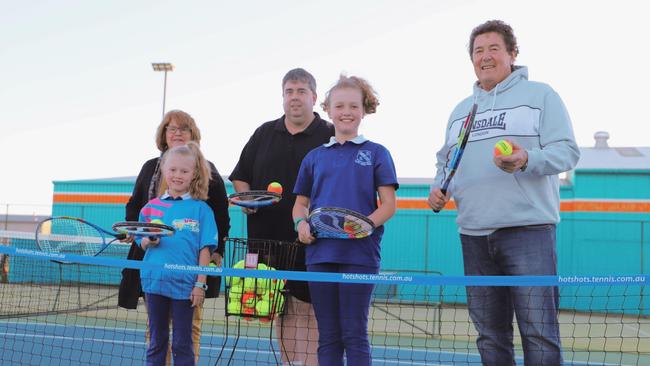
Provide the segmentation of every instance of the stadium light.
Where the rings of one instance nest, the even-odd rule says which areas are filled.
[[[157,72],[164,72],[164,80],[163,95],[162,116],[164,119],[165,110],[166,92],[167,72],[170,72],[174,70],[174,65],[170,63],[152,63],[153,70]]]

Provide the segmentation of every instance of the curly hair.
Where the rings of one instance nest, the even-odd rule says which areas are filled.
[[[377,106],[381,103],[379,103],[376,91],[373,88],[365,79],[354,76],[349,77],[343,74],[341,74],[336,84],[326,93],[324,101],[320,105],[326,112],[330,104],[330,96],[333,90],[344,88],[351,88],[360,90],[362,95],[363,105],[365,114],[371,114],[376,112]]]
[[[172,121],[176,122],[181,129],[186,127],[190,129],[191,137],[190,141],[200,144],[201,136],[200,131],[191,115],[181,110],[171,110],[166,113],[158,127],[156,133],[156,144],[159,150],[164,153],[169,147],[166,138],[166,128]]]
[[[485,33],[494,32],[500,34],[504,41],[508,53],[514,53],[514,56],[518,56],[519,50],[514,32],[511,26],[500,20],[490,20],[474,28],[471,33],[468,47],[470,58],[472,58],[475,38]]]
[[[190,185],[189,192],[192,198],[200,200],[207,200],[208,194],[209,182],[211,178],[211,169],[207,161],[201,151],[199,146],[196,142],[190,141],[185,145],[173,147],[164,153],[161,159],[161,166],[164,175],[165,169],[165,165],[170,156],[174,155],[187,156],[192,157],[195,163],[194,168],[194,174]]]

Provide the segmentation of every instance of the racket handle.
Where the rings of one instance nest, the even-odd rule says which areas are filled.
[[[442,190],[441,188],[441,193],[444,195],[442,196],[446,195],[447,191],[447,184],[445,181],[445,186],[443,186]],[[434,208],[433,212],[436,213],[438,213],[442,210],[435,210]]]

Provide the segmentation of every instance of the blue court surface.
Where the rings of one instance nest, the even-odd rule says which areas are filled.
[[[133,329],[123,329],[53,324],[0,321],[0,342],[4,351],[0,356],[1,365],[44,365],[51,366],[84,365],[109,365],[113,366],[143,365],[145,347],[143,330]],[[412,349],[372,346],[373,365],[402,365],[457,366],[480,365],[479,354],[462,352],[441,352],[437,350]],[[272,365],[277,364],[268,339],[241,337],[236,347],[230,365]],[[205,345],[219,345],[201,347],[200,365],[226,365],[233,351],[234,337],[228,339],[222,358],[217,364],[217,358],[224,340],[223,335],[204,334],[201,343]],[[567,361],[566,366],[579,366],[614,365],[610,363],[591,363]],[[524,360],[518,359],[518,364],[522,365]],[[277,343],[272,346],[277,350]]]

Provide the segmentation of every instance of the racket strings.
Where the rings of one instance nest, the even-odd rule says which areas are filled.
[[[70,219],[54,219],[50,221],[51,229],[51,234],[45,235],[42,234],[37,237],[37,242],[43,251],[54,253],[65,253],[78,254],[88,256],[93,256],[105,245],[105,239],[103,234],[91,226],[79,221]]]
[[[310,224],[317,236],[339,238],[359,238],[368,237],[374,228],[371,224],[360,218],[340,212],[331,212],[329,213],[323,213],[319,215],[315,215],[310,218]]]

